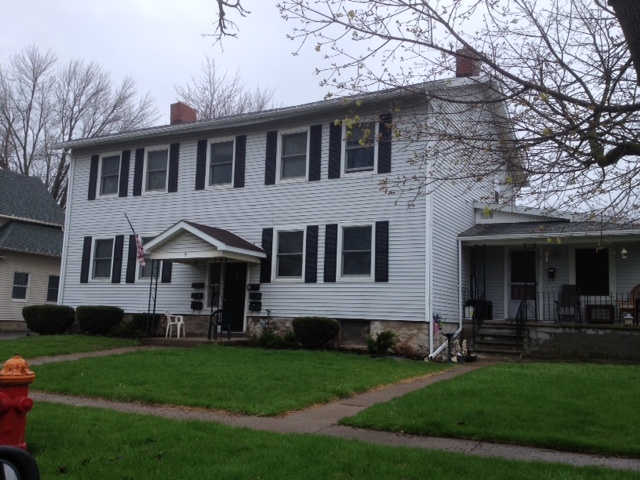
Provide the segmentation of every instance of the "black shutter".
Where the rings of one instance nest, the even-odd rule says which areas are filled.
[[[199,140],[197,143],[196,172],[195,187],[196,190],[202,190],[205,188],[206,174],[206,162],[207,148],[208,140]]]
[[[115,237],[114,257],[113,260],[111,280],[112,283],[120,283],[121,279],[121,275],[123,255],[123,251],[124,235],[119,235]]]
[[[378,173],[391,173],[391,164],[392,128],[391,123],[393,122],[391,113],[386,113],[381,115],[380,114],[378,153]]]
[[[142,187],[144,167],[144,162],[145,148],[136,149],[135,155],[134,172],[133,196],[140,196],[142,192]]]
[[[99,162],[99,155],[92,155],[90,163],[90,172],[88,192],[88,200],[95,200],[96,196],[97,179]]]
[[[337,257],[337,238],[338,224],[330,224],[326,225],[325,240],[325,251],[324,274],[324,282],[327,283],[336,281]]]
[[[321,162],[322,140],[322,124],[317,125],[310,126],[310,147],[309,170],[309,181],[319,181],[321,174]]]
[[[260,283],[271,283],[272,254],[273,234],[273,228],[265,228],[262,232],[262,248],[265,252],[267,256],[261,260]]]
[[[389,248],[389,221],[381,221],[375,223],[375,271],[374,273],[376,282],[388,282],[388,270]]]
[[[135,276],[137,257],[137,249],[134,235],[130,235],[129,238],[126,275],[126,283],[135,283]]]
[[[235,145],[235,158],[234,181],[234,188],[243,188],[245,181],[245,170],[246,148],[246,135],[236,136]]]
[[[306,253],[305,276],[305,283],[317,283],[317,264],[318,242],[318,225],[313,226],[308,226],[306,236]]]
[[[329,150],[328,173],[328,179],[340,178],[342,143],[342,126],[340,125],[330,124],[329,139]]]
[[[265,185],[270,185],[275,184],[277,153],[277,147],[278,131],[269,131],[266,135],[266,145],[265,168]]]
[[[88,283],[90,264],[91,253],[92,243],[92,238],[93,237],[89,236],[84,237],[82,255],[81,266],[80,283]]]
[[[127,197],[128,193],[128,184],[130,164],[130,160],[131,150],[126,150],[122,152],[120,173],[118,193],[118,197]]]
[[[162,262],[161,283],[171,283],[172,271],[172,262],[168,261],[164,261]]]
[[[169,159],[168,184],[168,192],[177,192],[178,188],[179,161],[180,143],[174,143],[170,145]]]

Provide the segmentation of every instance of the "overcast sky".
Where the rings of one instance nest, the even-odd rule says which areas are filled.
[[[275,100],[279,106],[297,105],[322,99],[326,92],[318,86],[319,78],[313,73],[321,56],[309,44],[298,57],[290,54],[298,45],[285,38],[294,25],[281,19],[275,6],[276,0],[243,0],[251,15],[241,19],[234,11],[230,13],[240,29],[237,39],[224,39],[223,50],[204,34],[214,32],[217,6],[213,0],[0,0],[0,15],[3,20],[0,32],[0,63],[4,64],[29,44],[36,45],[43,54],[49,49],[56,54],[61,64],[77,58],[98,62],[117,81],[127,76],[133,77],[141,93],[149,92],[155,99],[161,116],[159,124],[169,123],[169,105],[177,100],[174,85],[186,85],[192,75],[198,75],[206,54],[215,59],[219,71],[228,71],[231,76],[238,70],[246,86],[251,89],[257,87],[275,89]]]

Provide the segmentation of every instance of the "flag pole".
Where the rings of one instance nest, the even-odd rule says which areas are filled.
[[[124,215],[134,235],[136,235],[135,229],[134,229],[126,212],[124,212]]]

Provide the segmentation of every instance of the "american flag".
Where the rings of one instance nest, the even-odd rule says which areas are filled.
[[[144,266],[145,268],[145,255],[144,248],[140,239],[138,233],[134,234],[136,245],[136,256],[137,260],[143,268]]]

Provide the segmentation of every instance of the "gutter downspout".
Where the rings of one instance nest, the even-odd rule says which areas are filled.
[[[67,180],[68,184],[67,189],[67,200],[65,212],[65,220],[63,228],[63,245],[60,272],[60,281],[57,302],[58,306],[63,304],[66,273],[68,248],[69,224],[73,194],[73,182],[75,166],[75,162],[72,153],[72,149],[68,149],[67,152],[70,157],[69,164],[69,170],[67,176]]]

